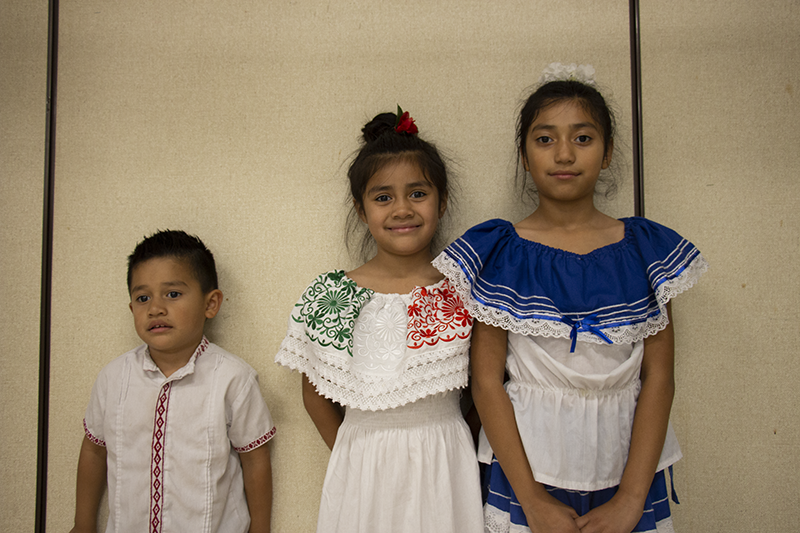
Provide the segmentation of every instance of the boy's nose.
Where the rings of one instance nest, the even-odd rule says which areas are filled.
[[[148,308],[148,316],[158,316],[164,314],[166,309],[158,299],[151,300],[151,304]]]

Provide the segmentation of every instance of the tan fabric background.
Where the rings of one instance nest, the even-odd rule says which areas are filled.
[[[4,345],[0,355],[0,509],[0,531],[33,531],[35,514],[39,364],[39,336],[42,214],[47,64],[47,4],[32,6],[18,2],[0,2],[0,320]]]
[[[414,114],[422,134],[452,157],[461,192],[447,231],[449,240],[474,223],[496,216],[517,220],[530,209],[519,203],[512,180],[514,123],[519,99],[549,61],[592,63],[620,113],[621,195],[605,207],[616,216],[631,215],[629,66],[627,2],[438,2],[300,1],[291,3],[237,2],[84,2],[61,3],[48,531],[68,531],[73,514],[75,467],[82,434],[81,421],[94,378],[105,363],[138,343],[127,306],[124,259],[139,239],[157,229],[180,228],[199,235],[216,254],[225,303],[208,328],[210,338],[254,365],[279,429],[272,445],[275,478],[274,531],[313,531],[327,452],[301,405],[299,376],[272,364],[291,307],[307,283],[322,270],[354,266],[342,247],[346,159],[357,147],[358,130],[371,116],[400,104]],[[800,516],[796,508],[798,440],[796,381],[798,218],[797,96],[800,7],[796,1],[698,3],[681,0],[642,8],[647,215],[676,229],[701,247],[713,267],[704,280],[676,302],[678,392],[672,417],[686,457],[675,467],[682,504],[674,509],[678,531],[791,530]],[[39,265],[47,7],[15,0],[2,3],[0,40],[2,269],[0,310],[10,348],[2,353],[3,469],[0,518],[15,531],[32,529],[35,464]]]

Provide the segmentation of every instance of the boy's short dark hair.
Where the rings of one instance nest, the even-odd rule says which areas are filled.
[[[131,288],[133,270],[142,263],[153,258],[171,257],[187,262],[200,285],[203,292],[207,293],[218,288],[218,279],[213,255],[198,237],[189,235],[183,231],[164,230],[147,237],[136,246],[133,252],[128,258],[127,282],[129,293]]]

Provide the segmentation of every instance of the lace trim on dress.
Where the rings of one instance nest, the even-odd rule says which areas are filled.
[[[530,528],[524,525],[511,523],[510,513],[509,513],[490,505],[486,504],[484,507],[484,527],[486,533],[531,533]]]
[[[464,343],[409,358],[403,371],[396,379],[374,380],[355,375],[350,368],[351,358],[343,353],[323,350],[308,342],[302,331],[290,330],[283,342],[275,362],[304,373],[320,394],[340,404],[359,409],[375,411],[395,408],[431,395],[465,387],[468,379],[468,344]]]
[[[513,316],[509,311],[480,303],[471,295],[474,282],[454,259],[443,252],[433,260],[433,265],[447,277],[464,302],[464,305],[474,318],[488,325],[499,327],[513,333],[532,336],[569,338],[574,337],[583,342],[625,344],[635,343],[664,329],[668,323],[668,318],[665,312],[666,304],[677,295],[693,286],[701,275],[708,269],[708,264],[701,254],[697,254],[675,278],[663,280],[655,291],[660,312],[649,316],[642,322],[631,323],[610,327],[569,323],[556,316],[549,318],[532,318],[524,319]],[[601,334],[592,330],[600,330]]]

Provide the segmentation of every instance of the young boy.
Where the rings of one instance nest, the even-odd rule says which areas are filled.
[[[78,465],[75,532],[96,532],[99,503],[107,480],[109,508],[108,531],[256,533],[269,531],[272,499],[271,469],[268,442],[276,432],[269,411],[261,395],[255,371],[245,362],[208,341],[203,334],[205,321],[217,315],[224,297],[218,288],[214,257],[200,240],[181,231],[161,231],[140,242],[128,259],[128,285],[135,328],[144,344],[112,361],[101,371],[95,383],[84,421],[85,434]]]

